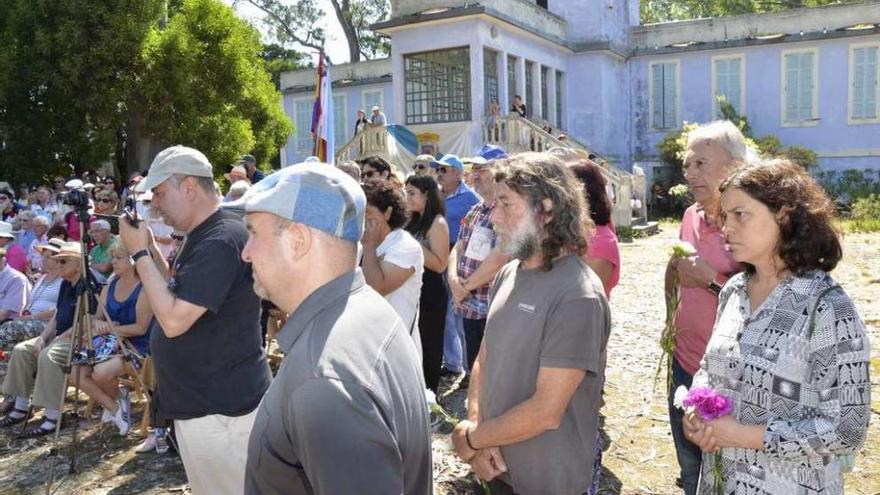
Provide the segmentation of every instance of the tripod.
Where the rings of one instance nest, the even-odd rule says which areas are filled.
[[[95,366],[95,352],[93,344],[93,329],[90,315],[94,303],[96,311],[108,322],[112,322],[105,307],[97,302],[98,285],[90,271],[87,253],[87,236],[83,235],[80,243],[82,276],[76,285],[77,300],[70,340],[65,361],[62,367],[64,375],[60,397],[59,412],[63,411],[74,356],[84,350],[86,358],[84,365],[91,367]],[[76,473],[77,436],[80,416],[79,412],[80,372],[77,372],[74,377],[73,427],[69,458],[68,474]],[[59,451],[58,447],[61,427],[61,417],[55,424],[53,444],[49,454],[51,458],[49,473],[46,488],[46,494],[51,494],[54,478],[55,459]],[[116,337],[124,360],[134,362],[140,356],[127,346],[127,342],[117,333],[114,327],[110,325],[110,333]],[[80,232],[85,233],[89,218],[88,211],[83,208],[77,212]],[[144,386],[139,375],[135,374],[140,385]]]

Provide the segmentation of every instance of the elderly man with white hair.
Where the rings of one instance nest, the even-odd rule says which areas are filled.
[[[49,241],[48,236],[48,232],[51,226],[49,219],[44,216],[35,216],[31,221],[31,231],[33,235],[33,239],[28,246],[27,251],[27,257],[33,272],[43,272],[43,256],[40,251],[40,247],[46,245]]]
[[[89,252],[90,264],[92,269],[107,277],[112,273],[111,252],[117,241],[115,236],[111,232],[111,224],[106,220],[96,220],[91,223],[89,231],[89,237],[95,243]]]
[[[680,282],[680,305],[674,321],[676,332],[671,384],[668,400],[670,423],[681,473],[681,481],[686,494],[693,495],[697,491],[702,455],[699,448],[684,437],[682,422],[683,412],[673,404],[674,391],[680,386],[690,387],[703,355],[713,328],[721,286],[740,269],[739,265],[725,248],[725,240],[718,215],[720,198],[719,185],[733,170],[747,161],[749,153],[744,136],[734,124],[728,121],[716,121],[697,128],[689,133],[684,164],[684,173],[695,202],[683,215],[679,239],[696,247],[696,255],[683,259],[672,259],[667,267],[665,289],[667,302],[672,295],[672,276],[676,271]]]

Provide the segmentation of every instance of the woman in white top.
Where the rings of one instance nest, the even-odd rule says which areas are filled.
[[[36,248],[41,252],[45,274],[40,277],[28,295],[27,304],[18,318],[6,322],[0,325],[0,351],[9,352],[18,343],[36,337],[42,333],[46,324],[54,315],[62,278],[58,274],[57,261],[50,257],[58,252],[58,242],[54,239],[50,243]],[[3,359],[0,363],[0,379],[5,378],[7,361]]]
[[[367,202],[365,229],[362,240],[363,250],[362,268],[367,284],[384,296],[399,315],[403,324],[412,337],[421,354],[421,344],[418,329],[418,312],[424,262],[422,246],[403,228],[407,220],[403,196],[390,182],[374,179],[363,184]]]

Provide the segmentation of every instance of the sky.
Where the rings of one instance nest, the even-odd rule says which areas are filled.
[[[342,29],[333,13],[332,6],[329,0],[316,0],[318,5],[325,11],[324,22],[329,23],[325,28],[328,34],[326,52],[335,65],[349,61],[347,44]],[[264,13],[245,0],[223,0],[224,3],[233,7],[238,16],[248,21],[262,33],[264,43],[271,43],[276,41],[266,28],[262,20]],[[288,48],[300,48],[295,45]]]

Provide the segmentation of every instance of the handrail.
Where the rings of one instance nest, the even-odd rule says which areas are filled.
[[[389,159],[387,141],[388,137],[385,126],[375,126],[367,125],[347,143],[336,152],[335,156],[335,160],[337,164],[347,160],[355,160],[362,157],[369,156],[379,156],[387,160]]]

